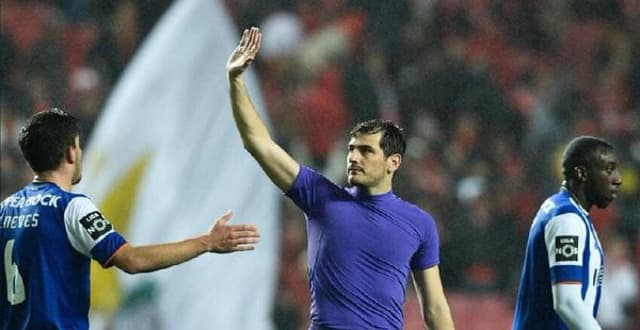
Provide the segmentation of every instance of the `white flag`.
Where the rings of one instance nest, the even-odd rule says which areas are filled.
[[[112,325],[117,329],[268,329],[272,328],[271,313],[277,277],[279,193],[243,147],[233,121],[228,98],[225,66],[227,58],[240,39],[221,1],[203,0],[182,0],[174,3],[145,41],[110,96],[86,150],[83,184],[76,189],[91,197],[119,231],[134,245],[168,242],[183,239],[206,231],[220,215],[230,208],[235,214],[230,223],[255,223],[263,236],[255,251],[221,255],[213,254],[205,255],[184,264],[154,273],[132,276],[119,272],[115,283],[94,270],[92,308],[109,308],[109,303],[119,302],[119,315]],[[255,77],[249,72],[246,82],[258,109],[263,108]]]

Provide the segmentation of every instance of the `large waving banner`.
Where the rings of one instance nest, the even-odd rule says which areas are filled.
[[[228,100],[225,64],[239,37],[223,5],[215,0],[181,0],[174,3],[146,40],[126,70],[109,98],[86,149],[83,184],[77,188],[93,199],[120,232],[134,245],[157,243],[179,240],[204,232],[228,209],[235,211],[230,223],[256,223],[263,236],[255,251],[222,255],[210,254],[172,268],[149,274],[131,275],[112,269],[92,268],[92,315],[117,314],[92,323],[92,329],[108,326],[114,329],[272,329],[271,312],[277,276],[279,193],[244,149],[234,124]],[[263,108],[256,80],[249,72],[247,84],[259,110]]]

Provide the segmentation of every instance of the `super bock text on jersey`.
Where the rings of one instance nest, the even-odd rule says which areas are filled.
[[[0,275],[0,329],[88,329],[89,291],[89,272],[91,259],[96,259],[102,266],[108,266],[110,258],[125,241],[86,196],[63,191],[54,183],[34,182],[0,202],[0,246],[3,258],[3,270]]]

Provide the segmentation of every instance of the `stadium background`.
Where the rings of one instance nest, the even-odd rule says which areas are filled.
[[[624,180],[622,196],[609,208],[591,213],[605,248],[607,267],[601,320],[607,329],[640,329],[638,274],[640,270],[640,21],[640,2],[632,0],[534,1],[446,0],[442,1],[286,0],[268,1],[225,0],[224,4],[236,30],[253,25],[262,27],[265,39],[255,67],[263,99],[276,139],[300,160],[321,170],[337,182],[343,181],[345,132],[355,122],[376,116],[398,121],[408,132],[409,148],[394,186],[397,194],[431,212],[438,221],[441,238],[441,273],[456,322],[459,329],[501,329],[509,326],[527,231],[539,202],[559,187],[558,159],[561,146],[578,133],[605,136],[618,147]],[[88,141],[107,100],[129,62],[172,1],[8,0],[2,2],[0,45],[1,166],[0,197],[4,198],[32,178],[22,159],[14,137],[27,116],[48,106],[62,106],[79,118]],[[274,329],[305,329],[309,302],[306,283],[304,222],[301,213],[281,196],[277,200],[280,244],[273,302],[269,307]],[[413,290],[409,287],[405,329],[419,329],[419,317]],[[108,327],[119,328],[107,315],[102,321]]]

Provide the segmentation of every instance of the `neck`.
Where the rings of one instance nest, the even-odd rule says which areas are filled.
[[[563,182],[563,186],[570,194],[573,199],[578,203],[588,212],[592,206],[587,200],[584,190],[581,185],[570,183],[572,182]]]
[[[387,193],[391,191],[392,187],[391,182],[386,182],[382,183],[382,181],[379,185],[367,187],[362,186],[361,188],[369,195],[379,195]]]
[[[391,190],[390,188],[382,189],[378,188],[366,187],[361,187],[367,194],[371,196],[380,195],[390,192]]]
[[[72,186],[72,182],[71,178],[65,175],[59,173],[55,171],[48,171],[44,172],[36,173],[33,181],[40,182],[48,182],[53,183],[59,186],[62,190],[67,191],[71,191]]]

